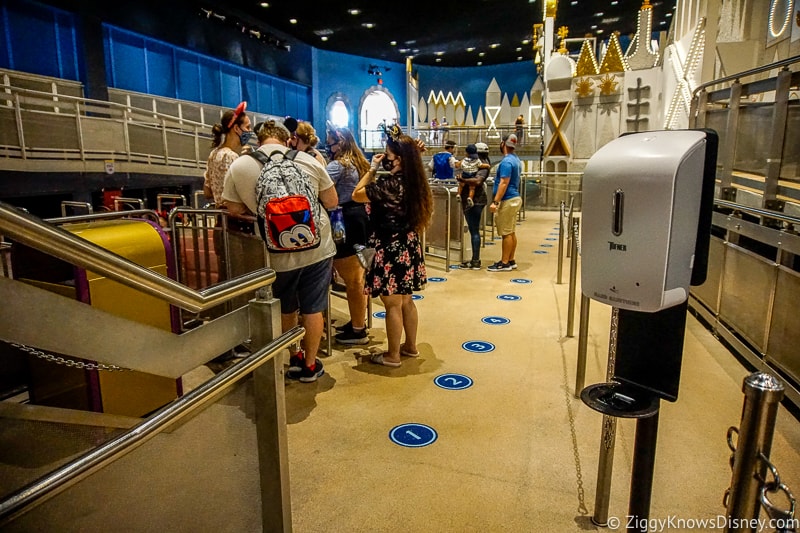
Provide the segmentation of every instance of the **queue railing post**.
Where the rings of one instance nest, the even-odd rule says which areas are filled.
[[[571,247],[572,253],[570,260],[570,275],[569,292],[567,316],[567,337],[572,337],[574,328],[575,300],[575,294],[577,283],[577,269],[578,247],[578,241],[579,223],[577,219],[573,219],[573,223]]]
[[[559,225],[558,248],[558,256],[557,279],[557,284],[562,284],[563,259],[564,253],[564,237],[565,231],[564,227],[565,207],[565,203],[561,200],[560,208]]]
[[[589,319],[590,299],[582,293],[581,298],[580,315],[578,341],[578,347],[577,362],[575,390],[574,394],[575,398],[579,398],[581,392],[585,386],[586,365],[588,336],[588,325]]]
[[[608,523],[608,514],[609,510],[616,432],[616,417],[604,414],[602,420],[602,431],[599,455],[594,512],[591,521],[599,527],[606,527]],[[606,381],[611,381],[615,372],[617,338],[619,314],[618,308],[612,309]]]
[[[724,499],[728,519],[727,524],[733,526],[725,529],[729,532],[744,532],[753,530],[747,526],[757,520],[761,507],[761,497],[766,478],[767,464],[770,453],[779,404],[784,395],[784,386],[778,379],[764,372],[756,372],[746,377],[743,382],[744,401],[739,429],[732,427],[728,429],[728,444],[732,451],[732,475],[730,488],[726,491]],[[732,439],[733,433],[739,433],[734,447]]]

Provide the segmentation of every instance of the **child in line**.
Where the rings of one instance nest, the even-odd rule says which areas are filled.
[[[465,149],[467,156],[461,162],[461,177],[465,179],[474,178],[477,174],[479,169],[484,168],[489,168],[488,164],[481,162],[478,156],[476,144],[469,144]],[[473,200],[475,191],[475,185],[468,185],[459,180],[458,195],[461,198],[464,185],[469,187],[468,196],[466,200],[466,207],[471,208],[474,204]]]

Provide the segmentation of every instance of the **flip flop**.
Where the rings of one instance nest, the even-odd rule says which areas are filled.
[[[418,352],[410,352],[403,349],[400,350],[400,355],[403,356],[410,357],[414,358],[419,357],[420,353]]]
[[[398,362],[394,362],[390,361],[384,359],[384,353],[374,354],[370,356],[370,361],[375,364],[391,367],[400,367],[402,363]]]

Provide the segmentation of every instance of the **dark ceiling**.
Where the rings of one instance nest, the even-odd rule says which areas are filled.
[[[293,38],[316,48],[388,61],[404,62],[406,56],[412,56],[415,64],[442,66],[466,66],[489,65],[531,60],[534,56],[531,41],[533,24],[542,22],[542,0],[463,0],[456,2],[419,1],[415,0],[389,2],[385,1],[342,0],[323,3],[299,2],[295,0],[245,0],[234,3],[210,0],[208,4],[223,14],[232,7],[251,16],[253,20],[287,34],[290,38],[271,43],[282,47],[291,46]],[[639,10],[644,0],[559,0],[554,28],[569,27],[569,38],[580,37],[590,34],[604,41],[616,30],[623,36],[635,33]],[[653,5],[653,32],[668,31],[674,2],[654,0]],[[570,51],[578,51],[581,43],[573,43]]]

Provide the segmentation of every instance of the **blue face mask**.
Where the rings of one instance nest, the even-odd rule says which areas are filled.
[[[242,146],[246,146],[251,145],[249,146],[257,147],[257,136],[255,132],[249,131],[243,131],[240,135],[240,142]]]

